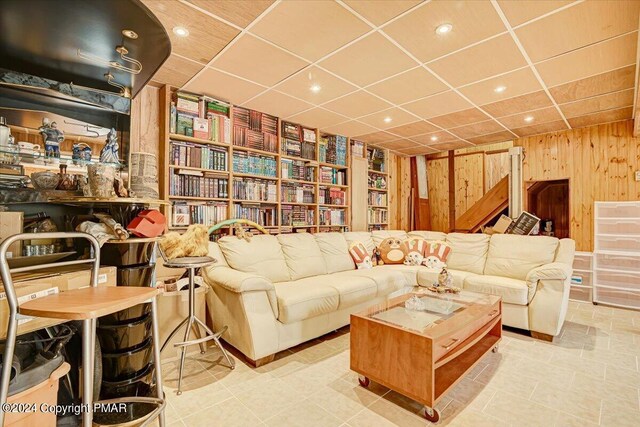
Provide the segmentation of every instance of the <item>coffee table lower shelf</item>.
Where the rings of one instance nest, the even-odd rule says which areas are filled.
[[[420,334],[352,316],[351,335],[351,369],[360,374],[359,383],[366,388],[371,380],[425,405],[425,416],[429,421],[438,422],[439,414],[434,408],[440,399],[454,386],[490,351],[496,352],[501,338],[502,327],[500,314],[478,329],[437,361],[432,360],[434,342]]]

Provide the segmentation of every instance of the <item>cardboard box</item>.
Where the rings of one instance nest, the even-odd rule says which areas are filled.
[[[159,295],[157,299],[158,311],[158,324],[161,343],[165,342],[169,335],[188,315],[188,290],[172,292],[164,292]],[[206,318],[206,294],[209,289],[207,285],[195,289],[195,306],[196,316],[204,322]],[[171,340],[166,346],[164,350],[161,354],[162,361],[171,360],[178,357],[180,351],[172,344],[183,341],[184,337],[184,326]],[[187,348],[188,354],[199,350],[199,346],[195,345]],[[192,330],[190,340],[195,338]],[[201,333],[204,333],[201,327]]]
[[[1,242],[8,237],[13,235],[23,233],[24,213],[22,212],[0,212],[0,242]],[[7,253],[7,257],[15,257],[22,256],[22,241],[16,242],[9,247],[9,251]]]

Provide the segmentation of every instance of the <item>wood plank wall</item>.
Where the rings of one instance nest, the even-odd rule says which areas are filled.
[[[570,236],[576,241],[577,249],[583,251],[593,251],[594,201],[615,201],[640,200],[640,183],[634,180],[634,172],[640,169],[640,138],[633,138],[633,120],[618,122],[536,136],[521,138],[514,141],[514,145],[522,146],[525,151],[523,173],[524,181],[565,179],[569,179],[570,219]]]
[[[389,200],[389,229],[393,230],[396,229],[410,230],[410,222],[409,203],[411,192],[410,157],[403,157],[389,152],[389,179],[388,186],[389,190],[388,194]]]
[[[159,148],[160,134],[159,121],[160,89],[156,87],[147,85],[132,101],[131,112],[131,152],[141,152],[152,153],[159,157]]]

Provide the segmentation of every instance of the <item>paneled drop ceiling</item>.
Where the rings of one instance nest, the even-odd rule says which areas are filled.
[[[272,114],[329,132],[342,134],[381,146],[404,155],[416,155],[514,139],[519,137],[632,118],[637,95],[638,35],[640,0],[539,1],[485,0],[480,1],[352,0],[335,1],[325,0],[238,1],[232,0],[142,0],[165,26],[172,40],[173,54],[154,78],[155,83],[171,85]],[[180,38],[171,30],[184,26],[190,34]],[[442,35],[435,30],[446,23],[452,30]]]

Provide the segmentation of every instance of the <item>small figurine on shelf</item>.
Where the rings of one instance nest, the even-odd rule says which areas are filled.
[[[72,151],[72,157],[73,163],[77,165],[83,162],[90,162],[92,155],[92,149],[88,144],[84,143],[73,144]]]
[[[56,122],[50,122],[49,118],[44,117],[42,122],[42,126],[38,129],[44,140],[45,150],[46,157],[52,159],[60,159],[60,145],[64,140],[64,135],[63,131],[59,130]]]
[[[119,147],[117,140],[117,134],[115,129],[111,128],[110,132],[108,133],[106,143],[100,153],[100,162],[105,163],[120,164],[118,153]]]

